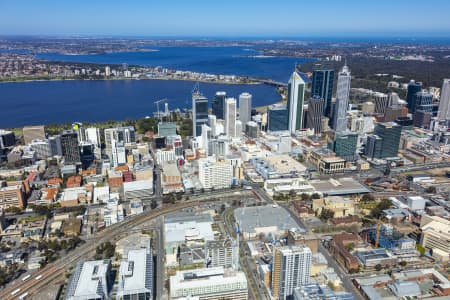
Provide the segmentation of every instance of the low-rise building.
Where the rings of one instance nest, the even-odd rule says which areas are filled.
[[[312,209],[319,215],[320,215],[323,209],[330,210],[334,212],[334,218],[347,217],[345,216],[354,215],[355,211],[354,210],[354,201],[340,196],[330,196],[325,198],[319,199],[313,199]]]
[[[105,300],[110,298],[109,296],[111,289],[113,279],[111,275],[111,264],[110,260],[98,260],[96,261],[87,261],[78,263],[70,279],[67,287],[65,299],[68,300],[91,299],[96,299]]]
[[[244,300],[248,299],[248,287],[246,277],[244,273],[231,270],[226,270],[222,267],[215,268],[210,268],[181,271],[177,271],[175,275],[170,277],[170,299],[185,299],[189,297],[196,297],[203,300],[210,299],[223,299]]]
[[[127,255],[127,258],[122,260],[119,269],[119,279],[117,295],[117,299],[122,300],[134,299],[147,300],[153,299],[153,258],[151,252],[146,249],[139,249],[135,250],[130,250]]]

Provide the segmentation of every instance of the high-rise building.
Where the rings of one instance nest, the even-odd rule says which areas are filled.
[[[317,68],[313,72],[312,84],[311,91],[311,97],[316,97],[323,98],[325,102],[323,113],[323,115],[327,117],[332,118],[332,101],[334,78],[334,70],[326,70]]]
[[[367,140],[365,146],[365,150],[364,154],[369,158],[372,159],[377,158],[381,158],[381,154],[382,140],[379,136],[375,135],[369,135],[368,137],[367,135]]]
[[[432,116],[433,118],[432,112],[425,111],[421,110],[416,110],[413,116],[413,125],[416,127],[429,128],[431,122]]]
[[[413,95],[412,100],[413,101],[412,106],[411,113],[413,114],[418,110],[420,110],[426,112],[432,112],[433,108],[432,102],[433,98],[432,94],[425,91],[420,91]]]
[[[126,126],[128,127],[123,127],[109,128],[104,130],[105,140],[105,151],[111,160],[113,160],[113,143],[117,144],[121,142],[124,144],[132,143],[135,142],[135,130],[133,126]]]
[[[29,145],[33,151],[35,151],[38,159],[47,159],[47,158],[52,156],[52,153],[50,144],[49,140],[33,140]]]
[[[95,159],[95,145],[89,142],[81,142],[79,148],[80,146],[80,158],[82,165],[83,169],[87,169],[92,164]]]
[[[111,154],[111,162],[114,167],[115,167],[126,164],[126,151],[125,146],[123,142],[117,142],[114,140],[112,141]]]
[[[45,127],[43,126],[27,126],[23,128],[23,132],[24,140],[25,144],[28,144],[32,142],[33,140],[38,139],[42,140],[46,138],[45,133]]]
[[[314,129],[315,134],[318,134],[322,132],[322,126],[323,110],[325,103],[324,99],[316,96],[309,99],[308,104],[307,125],[308,126],[305,127]]]
[[[105,75],[106,77],[110,77],[111,75],[111,70],[110,66],[106,66],[105,69]]]
[[[193,135],[194,137],[201,136],[201,126],[208,123],[208,99],[198,92],[196,92],[192,94],[192,105],[193,127]]]
[[[53,156],[57,155],[58,156],[62,156],[62,150],[61,139],[60,135],[56,135],[48,138],[51,150],[51,155]]]
[[[100,136],[100,132],[99,128],[91,127],[85,129],[86,141],[91,143],[95,145],[95,147],[100,148],[101,144]]]
[[[414,95],[422,90],[422,85],[420,82],[416,82],[413,80],[411,80],[408,85],[407,90],[407,97],[406,102],[407,100],[407,106],[411,113],[415,112],[414,111]]]
[[[439,120],[450,120],[450,79],[444,79],[443,84],[441,90],[440,96],[439,109],[438,116]]]
[[[75,163],[79,163],[80,161],[80,153],[78,144],[78,136],[76,132],[72,130],[65,130],[61,135],[61,140],[62,154],[64,158],[66,164]]]
[[[223,161],[213,162],[209,161],[205,159],[198,160],[198,177],[200,182],[205,189],[209,189],[213,188],[217,189],[224,188],[228,188],[231,186],[233,174],[232,166]]]
[[[0,149],[3,149],[15,145],[15,136],[14,132],[10,131],[5,131],[7,130],[0,129]]]
[[[253,138],[257,138],[258,136],[259,129],[259,125],[255,122],[253,121],[249,121],[245,126],[245,132],[248,137]]]
[[[219,119],[224,119],[224,115],[225,99],[227,98],[226,93],[227,92],[221,91],[220,91],[215,94],[212,105],[212,113]]]
[[[288,83],[288,89],[287,108],[289,117],[288,122],[288,128],[291,133],[295,133],[296,130],[300,130],[304,127],[303,114],[304,97],[305,87],[305,82],[295,70],[291,76]]]
[[[214,137],[218,135],[216,131],[217,127],[217,119],[215,115],[208,115],[208,124],[211,129],[211,136]]]
[[[249,93],[241,93],[239,96],[239,119],[244,125],[248,122],[251,121],[252,99],[252,95]]]
[[[122,260],[119,269],[119,280],[117,294],[117,299],[125,300],[126,299],[136,299],[149,300],[153,299],[153,258],[151,253],[151,249],[145,249],[139,249],[128,251],[127,258]]]
[[[237,264],[235,260],[238,249],[237,244],[234,240],[230,239],[222,240],[207,241],[205,245],[206,263],[206,268],[214,267],[235,268]]]
[[[79,143],[86,142],[86,134],[85,129],[82,123],[80,122],[76,122],[72,124],[72,130],[76,132],[77,134]]]
[[[236,99],[234,98],[227,98],[225,101],[224,122],[225,120],[225,133],[228,137],[232,138],[236,137]]]
[[[382,139],[381,154],[380,158],[397,157],[398,153],[399,146],[401,133],[401,126],[396,123],[392,122],[387,122],[383,123],[378,123],[375,129],[374,133]]]
[[[358,135],[357,133],[345,132],[343,133],[336,133],[333,141],[329,145],[329,149],[336,153],[336,155],[348,160],[354,159],[357,147]]]
[[[349,100],[351,79],[351,74],[349,68],[345,65],[339,73],[338,76],[337,86],[336,97],[335,111],[333,115],[333,123],[332,128],[337,132],[344,132],[347,128],[347,113]]]
[[[267,129],[269,131],[285,131],[289,129],[289,114],[288,110],[286,106],[278,103],[279,104],[274,104],[269,106],[267,116],[267,120],[268,124]]]
[[[288,299],[294,294],[294,289],[310,282],[311,265],[312,253],[309,247],[303,246],[285,246],[283,247],[275,247],[273,251],[272,282],[272,295],[275,299],[282,300]]]
[[[389,105],[389,96],[386,94],[377,92],[377,93],[374,94],[375,109],[375,113],[378,114],[385,114],[386,109]]]

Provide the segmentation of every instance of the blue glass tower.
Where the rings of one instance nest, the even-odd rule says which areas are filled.
[[[311,92],[311,98],[319,97],[317,98],[323,98],[325,102],[324,108],[323,115],[328,117],[332,121],[332,100],[334,80],[334,70],[325,70],[317,69],[313,71],[313,74]]]

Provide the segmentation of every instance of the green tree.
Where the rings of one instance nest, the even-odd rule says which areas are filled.
[[[377,271],[381,271],[382,267],[382,265],[381,264],[377,264],[375,267],[376,272]]]
[[[426,252],[426,250],[422,245],[418,244],[417,243],[416,248],[419,252],[421,256],[424,256]]]
[[[364,194],[361,199],[361,201],[366,202],[371,202],[375,200],[375,197],[371,194]]]
[[[320,217],[321,220],[328,221],[328,220],[333,218],[334,216],[334,211],[333,211],[329,209],[323,208],[319,217]]]

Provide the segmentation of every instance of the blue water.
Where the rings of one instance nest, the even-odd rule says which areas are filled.
[[[301,64],[312,59],[303,58],[283,57],[254,57],[262,54],[252,47],[153,47],[154,52],[133,52],[101,54],[79,55],[68,55],[52,53],[45,53],[37,54],[36,57],[40,59],[73,62],[84,62],[104,64],[119,64],[126,63],[130,65],[160,66],[172,69],[219,74],[270,78],[278,81],[287,82],[294,68],[295,64]]]
[[[168,98],[169,109],[181,108],[191,108],[191,91],[195,82],[185,81],[155,80],[126,80],[94,81],[88,80],[84,81],[53,81],[10,83],[0,83],[0,128],[17,127],[27,125],[61,123],[67,123],[75,121],[96,121],[133,119],[151,115],[156,109],[154,101],[163,98]],[[263,85],[237,85],[200,83],[200,90],[211,101],[216,91],[225,90],[229,96],[237,97],[241,92],[250,92],[253,96],[253,106],[263,106],[280,100],[280,98],[274,87]]]

